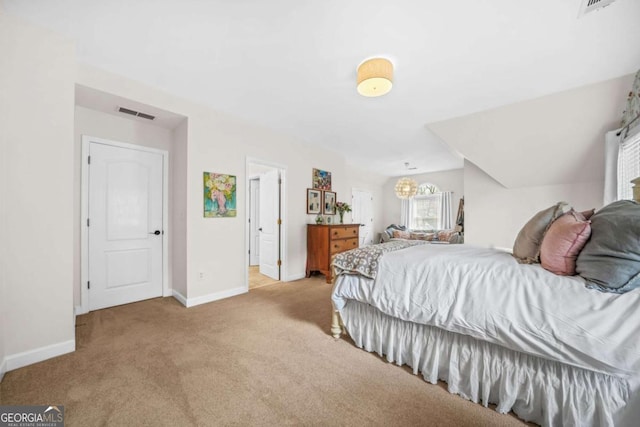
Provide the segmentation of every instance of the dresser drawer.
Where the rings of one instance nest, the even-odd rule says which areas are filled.
[[[340,239],[354,237],[358,236],[358,227],[332,227],[331,232],[331,239]]]
[[[332,269],[331,265],[332,257],[339,253],[354,249],[359,247],[359,224],[307,224],[307,259],[305,273],[306,277],[310,277],[313,272],[319,272],[325,275],[327,283],[332,283]]]
[[[331,241],[330,246],[330,254],[334,254],[357,248],[358,246],[358,238],[335,240]]]

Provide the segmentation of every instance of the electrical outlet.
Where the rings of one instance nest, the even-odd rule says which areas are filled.
[[[204,279],[205,275],[205,273],[201,271],[200,273],[199,271],[199,279],[202,280]]]

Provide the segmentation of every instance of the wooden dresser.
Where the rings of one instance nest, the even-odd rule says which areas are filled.
[[[309,277],[313,271],[318,271],[325,275],[327,284],[332,282],[332,276],[331,259],[334,254],[359,247],[359,224],[317,225],[308,224],[307,229],[307,252],[306,277]]]

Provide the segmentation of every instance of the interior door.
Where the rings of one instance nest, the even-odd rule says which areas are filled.
[[[89,254],[89,309],[94,310],[155,297],[162,296],[163,204],[163,159],[161,154],[92,142],[89,145],[89,214],[88,218]]]
[[[260,226],[259,221],[260,216],[259,213],[259,207],[260,179],[252,179],[249,181],[250,185],[250,237],[249,264],[252,266],[259,265],[259,245],[260,235],[259,230]]]
[[[372,194],[368,191],[352,189],[352,221],[361,225],[359,234],[360,242],[360,246],[369,245],[373,244],[373,211]]]
[[[260,181],[259,204],[259,251],[260,255],[259,266],[260,273],[276,280],[280,280],[280,271],[278,263],[280,258],[279,253],[279,220],[280,216],[279,212],[280,202],[280,178],[278,170],[273,170],[260,175]]]

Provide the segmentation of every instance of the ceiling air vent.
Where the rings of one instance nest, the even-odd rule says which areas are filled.
[[[605,7],[611,4],[617,0],[582,0],[580,9],[578,17],[580,18],[586,14]]]
[[[154,120],[155,116],[140,112],[122,107],[119,107],[118,111],[122,113],[128,114],[131,115],[150,120]]]

